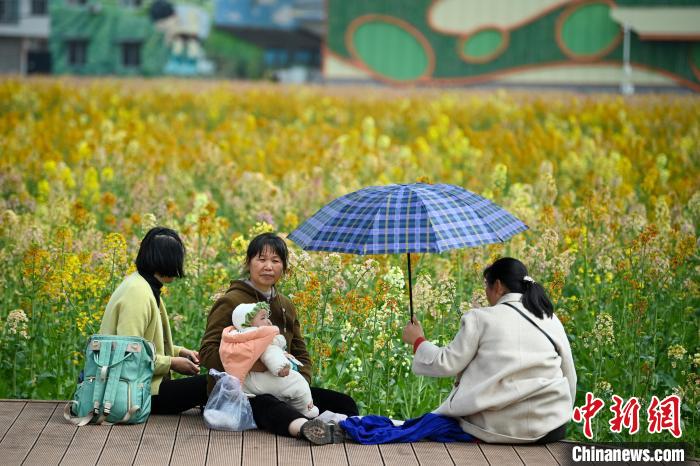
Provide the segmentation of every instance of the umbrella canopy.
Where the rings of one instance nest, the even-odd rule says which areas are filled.
[[[305,250],[328,251],[359,254],[409,253],[409,290],[411,298],[411,318],[413,314],[410,268],[410,253],[442,252],[453,249],[501,242],[528,228],[523,222],[488,199],[454,185],[414,183],[367,187],[335,199],[321,209],[292,232],[289,237]]]

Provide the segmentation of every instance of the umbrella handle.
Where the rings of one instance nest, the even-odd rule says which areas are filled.
[[[414,313],[413,308],[412,287],[411,268],[411,264],[410,253],[407,253],[408,273],[409,294],[410,310],[410,322],[413,323]]]

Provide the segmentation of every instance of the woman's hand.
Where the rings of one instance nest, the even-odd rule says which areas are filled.
[[[191,350],[184,348],[182,348],[179,353],[179,356],[186,358],[190,360],[194,363],[198,365],[200,364],[199,354],[197,351]]]
[[[403,342],[408,344],[413,345],[416,340],[421,337],[425,337],[421,324],[414,317],[412,322],[410,322],[405,326],[403,330],[402,337]]]
[[[199,374],[200,370],[199,365],[195,363],[187,357],[171,357],[170,369],[178,373],[185,375],[195,375]]]

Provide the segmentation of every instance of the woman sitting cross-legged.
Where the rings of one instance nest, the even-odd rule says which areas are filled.
[[[438,408],[423,417],[407,421],[403,426],[395,427],[388,419],[375,416],[349,419],[340,423],[352,438],[361,443],[381,443],[415,441],[425,437],[443,441],[467,441],[475,439],[493,443],[547,443],[564,438],[567,424],[571,418],[576,389],[576,375],[570,347],[564,328],[553,312],[553,307],[542,286],[529,277],[525,266],[514,258],[501,258],[485,269],[483,273],[489,307],[473,309],[463,314],[457,334],[447,346],[440,347],[426,340],[420,324],[415,319],[403,329],[403,340],[414,347],[413,372],[418,375],[455,378],[453,390]]]
[[[221,358],[220,349],[225,329],[235,323],[232,319],[240,305],[266,302],[270,307],[269,321],[279,328],[279,333],[286,341],[286,350],[303,365],[297,368],[307,383],[311,380],[312,366],[294,305],[287,297],[278,292],[276,285],[288,267],[288,249],[283,239],[272,233],[264,233],[254,238],[248,246],[245,261],[248,277],[233,281],[224,295],[215,302],[209,313],[206,330],[202,340],[200,351],[202,363],[205,367],[223,372],[225,368]],[[277,398],[269,393],[256,395],[250,402],[254,419],[258,427],[276,434],[302,438],[317,444],[325,444],[344,440],[342,433],[335,422],[325,422],[324,411],[350,416],[358,415],[356,403],[350,396],[327,389],[311,387],[312,402],[321,413],[321,417],[312,420],[306,419],[312,404],[305,403],[301,412],[294,408],[293,398]],[[250,371],[265,372],[267,368],[259,359]],[[240,382],[249,385],[265,376],[254,375]],[[213,390],[215,380],[210,376],[208,390]],[[262,393],[260,385],[255,393]]]

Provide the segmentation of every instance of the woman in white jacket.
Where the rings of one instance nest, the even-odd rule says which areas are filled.
[[[553,307],[542,286],[529,277],[525,266],[518,260],[511,258],[501,258],[484,270],[483,274],[489,307],[470,310],[462,316],[458,333],[446,347],[439,347],[426,340],[419,322],[415,320],[403,329],[403,341],[413,345],[415,354],[412,369],[418,375],[441,377],[455,376],[454,389],[434,413],[457,418],[463,431],[485,442],[500,443],[546,443],[564,438],[567,424],[571,418],[576,389],[576,375],[570,347],[564,328],[553,312]]]

